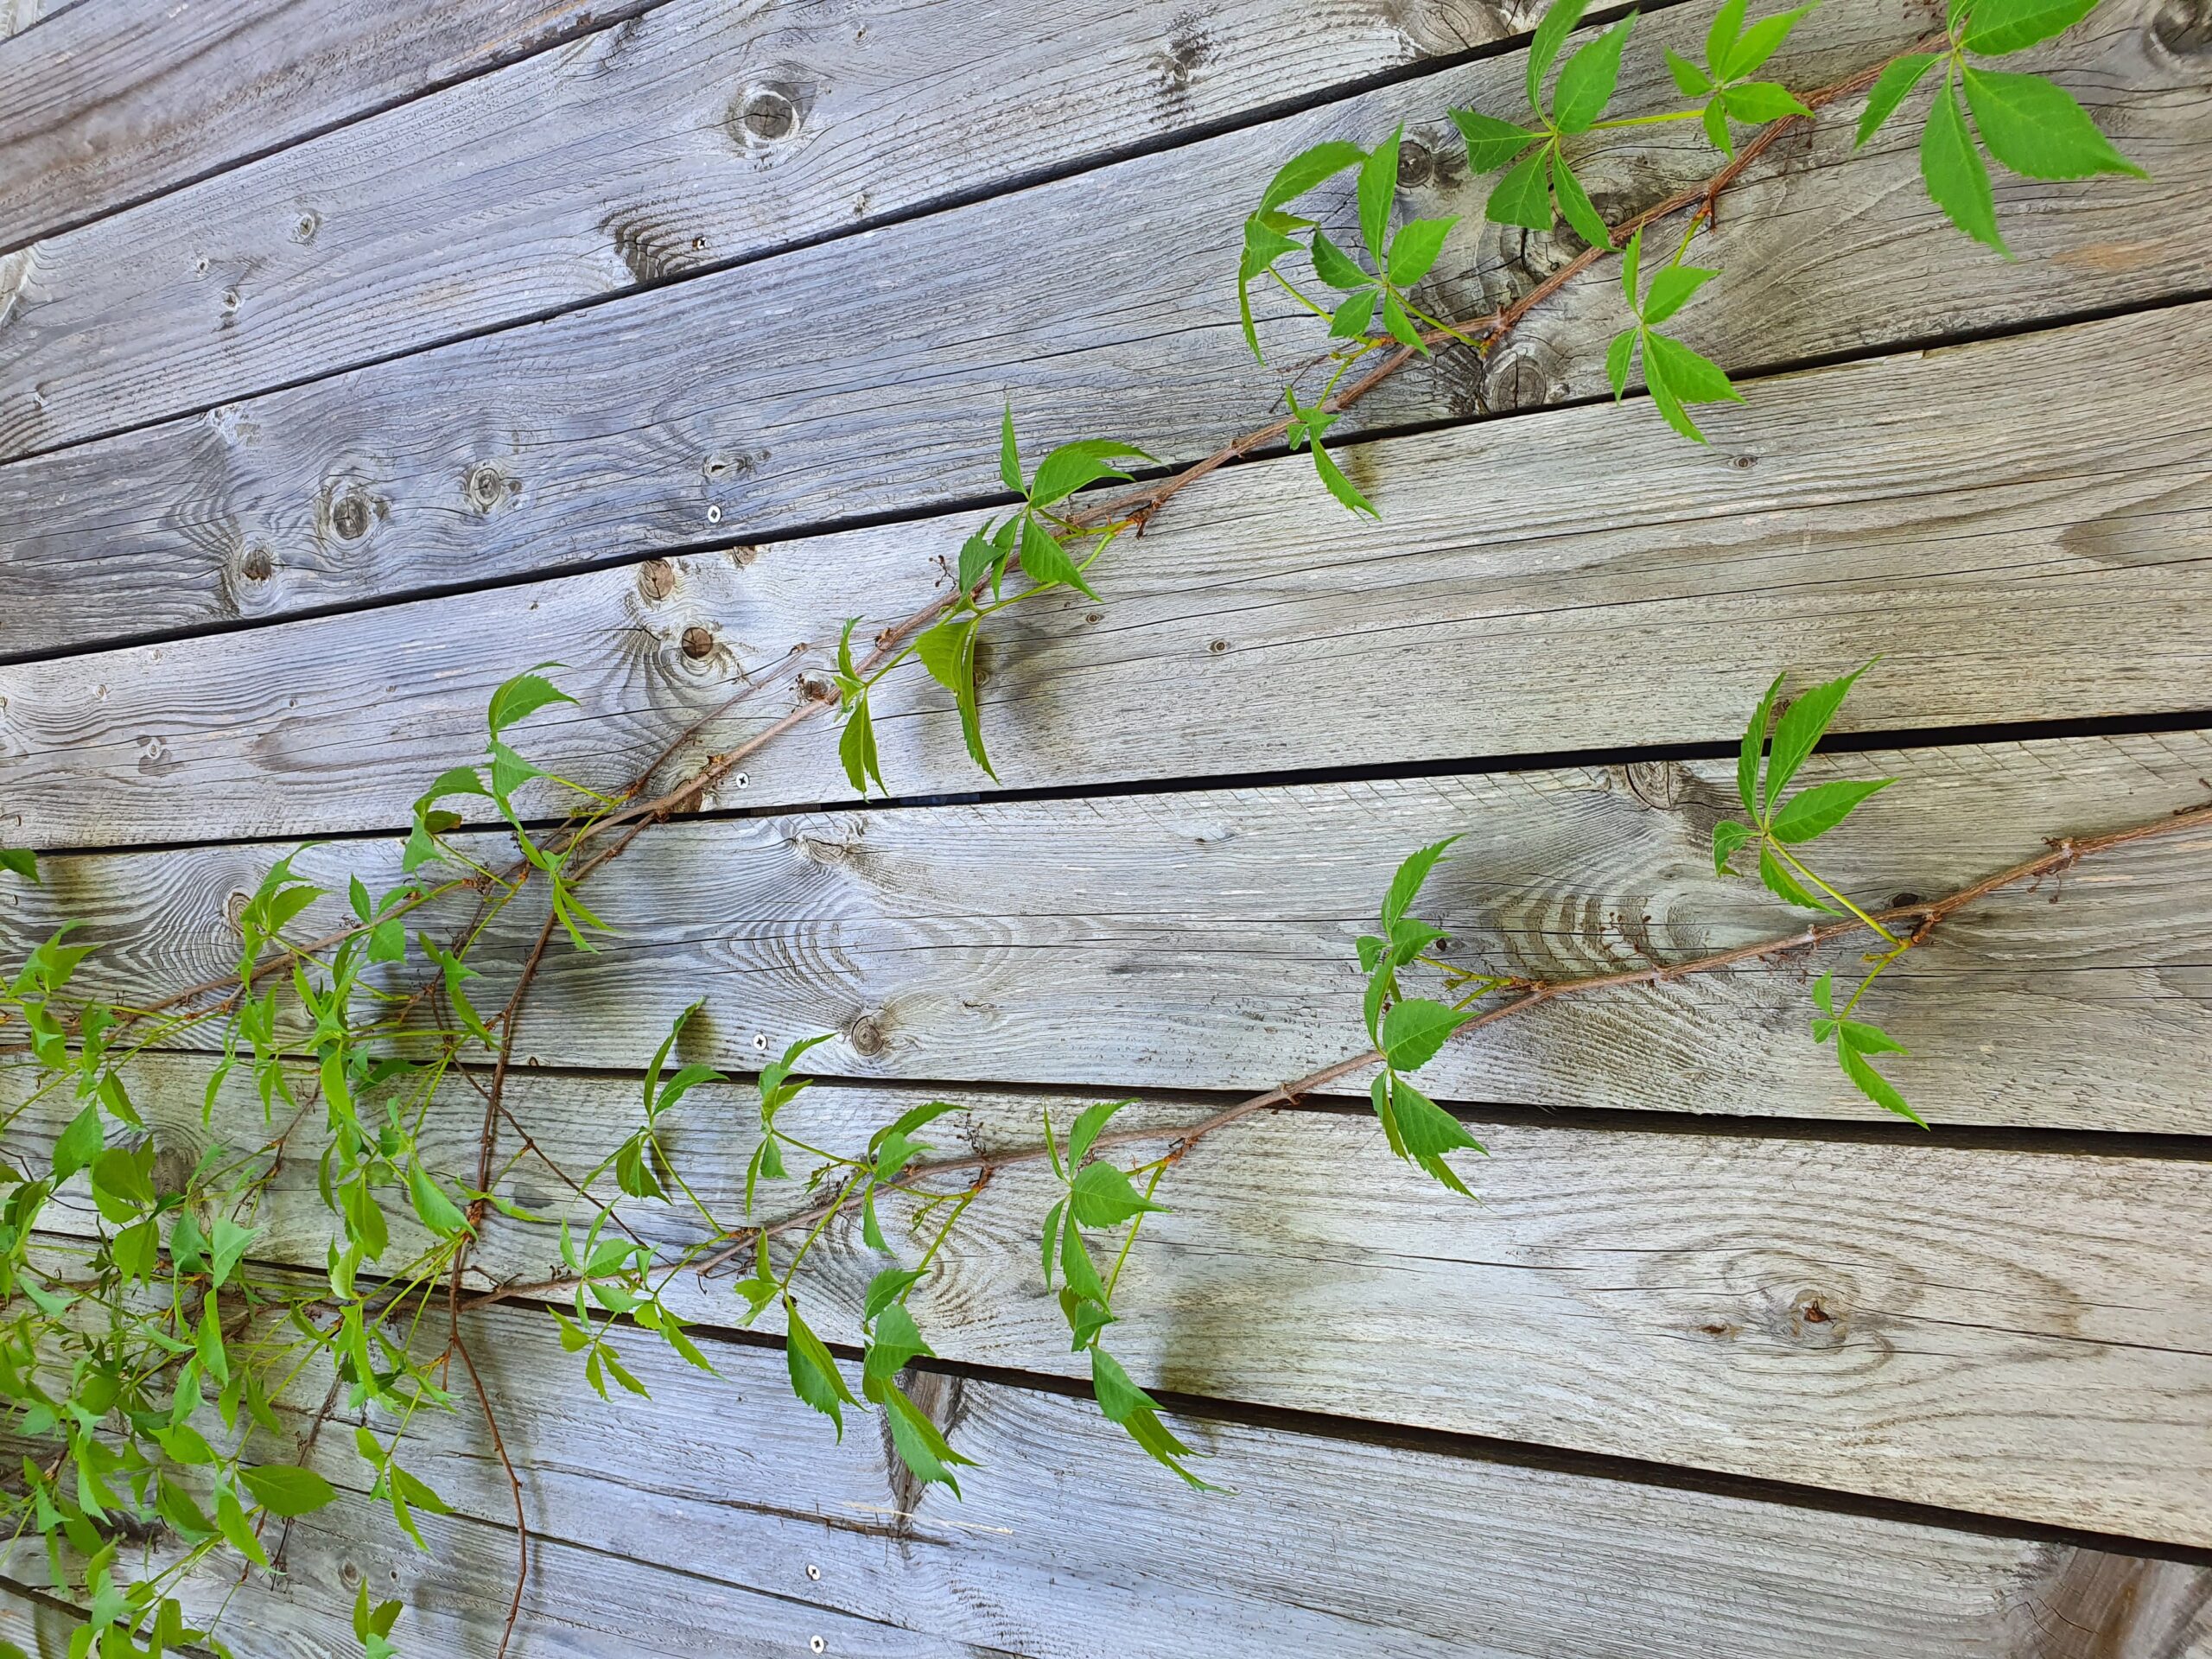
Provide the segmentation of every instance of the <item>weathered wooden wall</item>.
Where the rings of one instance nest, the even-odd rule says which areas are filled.
[[[0,23],[0,840],[47,850],[43,887],[0,892],[0,959],[66,915],[85,918],[108,985],[188,984],[233,965],[230,907],[300,837],[302,870],[385,872],[424,782],[479,751],[489,689],[549,658],[582,706],[532,729],[569,775],[613,782],[764,671],[784,671],[713,731],[726,744],[783,715],[844,618],[911,613],[991,493],[1001,400],[1035,443],[1111,430],[1182,461],[1264,417],[1277,389],[1238,338],[1230,281],[1242,216],[1275,163],[1306,143],[1408,128],[1403,211],[1464,213],[1431,287],[1446,309],[1510,297],[1567,257],[1554,239],[1486,225],[1444,111],[1512,104],[1535,8],[1519,0],[461,0],[364,7],[337,0],[18,0]],[[762,1046],[832,1030],[795,1122],[828,1145],[956,1086],[970,1145],[1019,1144],[1039,1106],[1146,1090],[1138,1120],[1163,1125],[1363,1048],[1352,941],[1404,851],[1464,831],[1433,888],[1439,919],[1496,966],[1547,976],[1674,960],[1778,931],[1773,905],[1709,864],[1742,720],[1776,669],[1820,677],[1879,654],[1821,770],[1902,779],[1834,836],[1834,868],[1869,895],[1942,891],[2082,833],[2202,804],[2212,782],[2212,11],[2204,0],[2112,0],[2035,61],[2068,83],[2152,180],[1998,185],[2011,262],[1959,238],[1923,196],[1910,126],[1853,149],[1849,105],[1788,142],[1729,199],[1714,248],[1727,276],[1681,329],[1745,385],[1698,449],[1602,395],[1617,286],[1574,286],[1495,356],[1403,374],[1346,421],[1345,464],[1383,518],[1346,517],[1294,457],[1229,468],[1109,556],[1100,593],[1009,615],[983,693],[1000,785],[968,764],[944,698],[917,673],[887,686],[879,728],[895,800],[855,804],[823,721],[804,727],[594,884],[615,943],[547,966],[513,1104],[548,1149],[588,1166],[628,1130],[639,1067],[671,1015],[703,996],[690,1056],[747,1071]],[[1470,1206],[1390,1160],[1353,1083],[1201,1147],[1129,1268],[1118,1349],[1234,1497],[1186,1493],[1096,1418],[1033,1260],[1044,1188],[1019,1170],[994,1181],[918,1304],[944,1357],[916,1393],[981,1460],[962,1503],[912,1485],[868,1424],[834,1445],[723,1288],[687,1291],[721,1382],[628,1344],[654,1403],[585,1408],[543,1313],[519,1301],[470,1315],[540,1541],[516,1652],[1078,1656],[1183,1653],[2177,1659],[2212,1651],[2212,834],[2132,849],[1959,916],[1874,995],[1932,1132],[1878,1122],[1804,1033],[1806,960],[1555,1007],[1447,1051],[1427,1075],[1491,1148]],[[455,1506],[422,1557],[378,1521],[342,1436],[314,1451],[345,1501],[296,1529],[283,1579],[248,1576],[224,1624],[240,1655],[337,1651],[359,1582],[405,1592],[416,1652],[491,1656],[512,1584],[509,1495],[472,1412],[416,1424],[424,1473]],[[1928,26],[1925,0],[1834,0],[1801,25],[1777,68],[1807,86],[1874,61]],[[1586,175],[1614,215],[1705,175],[1707,154],[1662,128],[1593,148]],[[259,1107],[234,1090],[200,1122],[210,1056],[186,1048],[149,1060],[143,1106],[181,1144],[249,1135]],[[709,1198],[738,1192],[752,1140],[743,1088],[695,1095],[678,1146]],[[1713,9],[1682,0],[1638,25],[1623,103],[1650,103]],[[326,1230],[308,1167],[271,1192],[270,1262],[320,1267]],[[826,1241],[825,1334],[850,1342],[870,1261],[855,1232]],[[541,1274],[546,1230],[495,1220],[482,1271]],[[480,1103],[457,1084],[425,1132],[458,1165],[472,1156]],[[59,1616],[16,1600],[0,1635],[52,1643]],[[1280,359],[1311,337],[1272,301],[1260,327]],[[494,988],[529,944],[486,947]]]

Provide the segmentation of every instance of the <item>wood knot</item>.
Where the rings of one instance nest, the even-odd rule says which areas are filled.
[[[329,506],[329,520],[332,530],[340,538],[347,541],[357,540],[365,535],[370,526],[371,511],[367,499],[359,491],[347,491],[336,498]]]
[[[2150,25],[2151,35],[2161,48],[2177,55],[2193,56],[2212,49],[2212,0],[2170,0]]]
[[[681,647],[685,656],[695,661],[705,659],[714,652],[715,646],[715,636],[708,627],[696,624],[685,628],[681,639]]]
[[[1814,1288],[1800,1291],[1789,1306],[1789,1322],[1791,1337],[1802,1346],[1824,1350],[1840,1348],[1847,1338],[1850,1310],[1831,1293]]]
[[[522,486],[495,462],[483,461],[470,467],[464,477],[464,493],[469,505],[480,514],[487,514],[511,496],[519,493]]]
[[[756,155],[792,140],[803,129],[813,101],[813,88],[791,80],[777,79],[753,83],[740,90],[729,105],[725,117],[725,127],[740,149]]]
[[[847,1039],[855,1053],[865,1058],[874,1058],[884,1053],[890,1047],[886,1019],[880,1014],[863,1014],[855,1020],[847,1033]]]
[[[666,598],[677,586],[677,575],[674,567],[667,559],[647,560],[639,569],[639,587],[642,598],[650,602],[657,602]]]
[[[257,582],[269,580],[274,572],[274,561],[266,545],[256,543],[246,550],[241,566],[242,574],[247,580]]]

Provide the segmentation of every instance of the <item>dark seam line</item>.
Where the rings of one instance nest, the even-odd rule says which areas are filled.
[[[1701,740],[1331,766],[1103,780],[1093,783],[710,809],[673,816],[671,823],[713,823],[844,814],[941,810],[952,807],[1116,798],[1495,776],[1659,762],[1733,760],[1740,747],[1736,740]],[[2154,735],[2212,729],[2212,707],[2159,712],[1936,727],[1890,728],[1833,734],[1822,740],[1818,753],[1837,754],[1901,750],[1935,751],[2081,739]],[[346,843],[385,840],[409,834],[408,823],[292,833],[240,835],[216,840],[168,840],[35,849],[41,857],[66,858],[154,855],[214,849],[289,846],[305,842]],[[505,836],[505,825],[480,823],[451,832],[457,836]],[[534,833],[559,828],[560,819],[533,817],[524,821]]]

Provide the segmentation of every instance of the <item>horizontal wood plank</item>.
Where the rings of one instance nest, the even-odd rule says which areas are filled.
[[[857,1076],[1255,1091],[1366,1050],[1354,947],[1402,856],[1447,834],[1464,836],[1423,900],[1463,961],[1546,980],[1686,958],[1794,932],[1802,923],[1751,880],[1713,875],[1707,837],[1733,791],[1732,765],[1704,763],[673,824],[652,832],[594,881],[591,903],[613,930],[594,955],[554,950],[537,977],[518,1058],[550,1065],[640,1065],[676,1012],[703,998],[699,1035],[719,1064],[744,1070],[798,1036],[837,1032],[810,1059],[817,1071]],[[2069,874],[2056,892],[2011,891],[1958,914],[1872,990],[1865,1007],[1912,1051],[1896,1074],[1931,1121],[2204,1134],[2212,1125],[2199,1080],[2212,1062],[2206,874],[2212,836],[2201,832],[2110,853]],[[1859,946],[1846,941],[1770,965],[1561,1001],[1451,1045],[1422,1076],[1452,1101],[1878,1119],[1807,1033],[1808,980],[1823,966],[1849,974]],[[2203,800],[2212,734],[2186,734],[1845,756],[1805,774],[1900,779],[1820,846],[1827,878],[1871,900],[1945,893],[2044,850],[2045,836],[2120,829]],[[234,847],[48,861],[43,887],[10,886],[0,958],[12,960],[65,919],[102,948],[79,973],[85,989],[127,1001],[236,972],[232,915],[282,849]],[[340,894],[355,871],[377,892],[397,878],[396,842],[320,845],[294,866]],[[495,1008],[537,926],[535,906],[515,906],[474,951],[482,1004]],[[303,938],[346,921],[337,896],[305,912]],[[1336,1086],[1363,1099],[1363,1077]]]
[[[866,513],[913,512],[996,490],[991,429],[1004,397],[1034,443],[1118,431],[1170,461],[1202,454],[1274,406],[1281,386],[1243,348],[1229,289],[1242,219],[1262,181],[1300,146],[1326,136],[1372,140],[1403,118],[1420,152],[1403,196],[1408,212],[1464,213],[1428,298],[1458,311],[1522,288],[1560,256],[1552,242],[1480,223],[1484,184],[1451,166],[1447,102],[1513,108],[1522,67],[1514,54],[881,231],[867,242],[824,245],[0,469],[0,531],[13,601],[0,621],[0,652],[36,652],[483,581]],[[2157,181],[2003,182],[2000,212],[2019,258],[2009,263],[1959,236],[1923,195],[1910,124],[1854,154],[1849,109],[1839,108],[1732,205],[1715,249],[1731,272],[1681,319],[1686,340],[1738,370],[2171,298],[2192,291],[2212,250],[2204,54],[2169,50],[2158,29],[2160,0],[2113,0],[2072,38],[2037,52],[2154,171]],[[1605,346],[1623,321],[1617,283],[1582,283],[1494,360],[1399,376],[1348,423],[1371,431],[1597,393]],[[1788,67],[1808,80],[1861,67],[1917,35],[1922,21],[1889,0],[1815,13]],[[1588,163],[1599,200],[1621,213],[1710,171],[1710,152],[1671,137],[1609,148]],[[1689,4],[1645,20],[1622,107],[1662,102],[1659,45],[1696,46],[1704,8]],[[1762,405],[1716,417],[1717,457],[1758,452]],[[1266,324],[1276,356],[1302,361],[1317,340],[1284,306]],[[41,442],[28,391],[5,405],[17,447]],[[1102,258],[1103,236],[1144,257]],[[1620,417],[1618,432],[1656,419],[1640,407]]]
[[[0,452],[69,442],[884,219],[1020,182],[1319,92],[1427,54],[1484,43],[1535,15],[1533,4],[1412,10],[1382,0],[1229,0],[1197,13],[1181,0],[1028,7],[1018,29],[976,2],[855,9],[833,23],[820,5],[676,0],[560,52],[545,53],[42,243],[5,346],[10,383],[36,385],[45,403]]]
[[[386,0],[368,7],[338,0],[226,0],[220,4],[175,4],[173,0],[97,0],[97,3],[46,4],[39,28],[40,0],[17,0],[0,8],[0,37],[12,15],[18,35],[0,47],[0,147],[10,164],[0,174],[0,251],[15,251],[64,225],[79,223],[427,90],[545,48],[638,6],[584,0]],[[15,347],[0,334],[0,359]]]
[[[1472,1122],[1491,1155],[1459,1159],[1480,1201],[1468,1202],[1391,1158],[1370,1116],[1298,1111],[1270,1113],[1193,1149],[1173,1171],[1121,1280],[1109,1345],[1149,1388],[1569,1448],[2190,1545],[2212,1541],[2212,1166],[2176,1160],[1731,1135],[1630,1133]],[[946,1360],[1086,1376],[1039,1274],[1035,1235],[1058,1189],[1042,1160],[1001,1168],[969,1211],[912,1302],[923,1330]],[[594,1168],[639,1121],[635,1080],[524,1075],[510,1105],[546,1154],[578,1176]],[[696,1193],[728,1224],[738,1221],[754,1132],[752,1090],[740,1085],[694,1094],[666,1123],[671,1154]],[[232,1087],[211,1131],[199,1118],[208,1061],[177,1056],[149,1063],[133,1096],[175,1154],[188,1162],[211,1139],[234,1149],[267,1138],[251,1085]],[[479,1263],[496,1281],[539,1281],[559,1264],[553,1221],[589,1214],[536,1159],[520,1158],[505,1189],[547,1225],[489,1217]],[[884,1261],[843,1221],[817,1243],[799,1290],[810,1322],[831,1339],[855,1342],[861,1294]],[[925,1094],[821,1085],[779,1122],[812,1145],[847,1151]],[[1046,1107],[1065,1125],[1071,1098],[984,1091],[928,1132],[940,1149],[1033,1147]],[[279,1170],[257,1250],[319,1267],[332,1224],[305,1160]],[[455,1082],[428,1115],[423,1151],[435,1169],[474,1170],[482,1098]],[[683,1316],[728,1327],[742,1310],[726,1283],[684,1274],[669,1293]],[[1122,1122],[1160,1134],[1122,1160],[1149,1158],[1205,1104],[1162,1099],[1126,1109]],[[689,1210],[632,1204],[631,1225],[670,1245],[699,1236]],[[555,1436],[597,1404],[556,1405],[550,1382],[530,1406]],[[919,1255],[901,1199],[884,1200],[885,1227],[905,1261]],[[748,1401],[746,1421],[772,1408],[808,1422],[779,1388]],[[767,1184],[768,1214],[805,1202],[796,1185]],[[412,1221],[394,1229],[396,1266],[422,1237]],[[25,1135],[34,1147],[61,1126],[60,1112]],[[658,1342],[639,1332],[619,1344],[626,1357]]]
[[[1683,443],[1643,412],[1589,407],[1361,446],[1351,464],[1388,510],[1378,524],[1344,514],[1296,456],[1239,468],[1196,491],[1149,535],[1116,543],[1094,573],[1099,604],[1074,594],[1025,605],[993,621],[985,639],[984,723],[1000,781],[1013,788],[1733,739],[1777,668],[1809,681],[1880,656],[1841,717],[1857,730],[2212,709],[2212,651],[2196,619],[2212,601],[2212,389],[2196,366],[2212,346],[2211,305],[1762,381],[1713,453]],[[723,747],[784,715],[801,695],[794,666],[823,670],[843,617],[887,626],[943,590],[940,566],[975,520],[963,517],[668,561],[259,631],[248,659],[223,636],[0,669],[1,835],[14,846],[105,846],[397,827],[430,778],[481,753],[484,708],[500,679],[548,658],[582,702],[528,727],[524,747],[566,775],[615,785],[753,677],[767,683],[702,739]],[[886,779],[906,795],[988,786],[966,754],[946,696],[910,664],[876,699]],[[780,738],[705,804],[734,808],[849,798],[831,718]],[[2157,448],[2142,446],[2145,404],[2161,410]]]
[[[1087,1403],[970,1378],[915,1374],[908,1385],[982,1466],[962,1471],[964,1500],[912,1486],[865,1421],[839,1443],[791,1398],[775,1352],[711,1344],[720,1378],[705,1378],[635,1338],[623,1345],[653,1401],[587,1403],[542,1314],[499,1308],[470,1316],[465,1327],[519,1467],[537,1548],[516,1654],[598,1652],[621,1638],[671,1654],[791,1653],[823,1637],[827,1652],[939,1656],[1009,1653],[1071,1659],[1111,1651],[1174,1653],[1203,1621],[1209,1651],[1231,1656],[1377,1654],[1510,1659],[1564,1651],[1596,1659],[2192,1659],[2207,1650],[2204,1569],[2120,1553],[1561,1473],[1425,1448],[1355,1443],[1185,1414],[1174,1419],[1231,1494],[1190,1495],[1147,1463]],[[337,1508],[295,1524],[282,1592],[250,1574],[221,1631],[241,1656],[295,1651],[284,1643],[342,1623],[358,1579],[407,1600],[401,1648],[488,1659],[504,1613],[512,1546],[495,1530],[512,1513],[472,1405],[454,1416],[417,1415],[401,1458],[457,1509],[453,1519],[424,1518],[429,1555],[397,1541],[341,1433],[321,1437],[315,1459],[345,1493]],[[31,1622],[0,1610],[0,1632],[23,1642]]]

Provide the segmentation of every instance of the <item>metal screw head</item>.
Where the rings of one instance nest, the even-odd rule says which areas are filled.
[[[769,1039],[765,1033],[757,1033],[752,1041],[757,1052],[766,1052],[769,1046]]]
[[[823,1654],[826,1649],[826,1641],[818,1634],[810,1638],[809,1645],[811,1652],[817,1655]]]
[[[734,774],[732,781],[735,789],[743,790],[749,785],[749,774],[742,770]]]
[[[822,1576],[822,1571],[818,1564],[809,1562],[805,1567],[804,1570],[807,1577],[811,1580],[818,1581]]]
[[[709,523],[720,523],[722,517],[721,508],[718,505],[708,506],[706,516]]]

